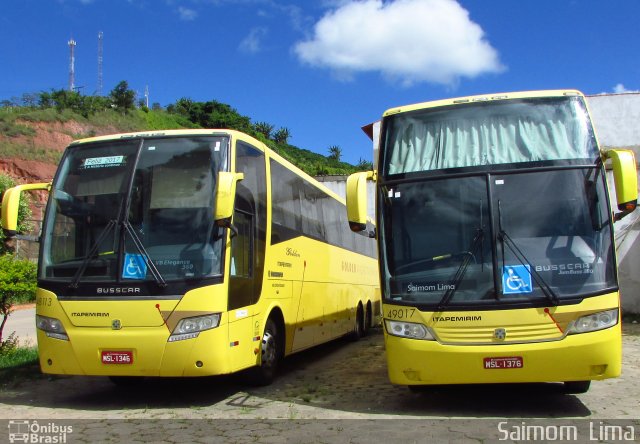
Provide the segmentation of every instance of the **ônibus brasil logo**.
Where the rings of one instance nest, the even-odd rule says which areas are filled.
[[[38,421],[20,420],[10,420],[8,425],[9,443],[38,443],[61,444],[67,443],[67,436],[73,432],[72,425],[61,425],[50,422],[41,425]]]

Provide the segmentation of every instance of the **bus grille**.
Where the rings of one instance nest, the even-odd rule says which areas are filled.
[[[436,326],[433,330],[439,342],[445,344],[463,345],[490,344],[496,345],[501,344],[509,344],[529,342],[539,342],[559,340],[564,338],[565,334],[553,323],[547,324],[540,324],[509,326],[474,327],[463,327],[459,326],[451,327]]]

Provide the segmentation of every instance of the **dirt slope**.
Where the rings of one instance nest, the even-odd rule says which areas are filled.
[[[21,125],[28,126],[34,130],[34,135],[19,135],[10,137],[5,134],[0,133],[0,174],[5,174],[13,178],[16,184],[50,182],[53,178],[58,164],[34,160],[28,160],[14,156],[9,156],[7,148],[8,144],[29,147],[41,150],[49,150],[61,153],[74,140],[92,135],[100,135],[118,132],[115,128],[107,127],[95,127],[89,124],[72,121],[64,122],[41,122],[19,121]],[[46,201],[47,193],[37,193],[33,208],[34,218],[40,218],[41,209]]]

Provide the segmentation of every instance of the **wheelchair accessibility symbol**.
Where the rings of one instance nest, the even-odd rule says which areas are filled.
[[[531,293],[533,290],[531,273],[529,265],[516,265],[514,266],[504,266],[502,276],[503,294],[514,294]]]
[[[139,254],[130,254],[126,253],[124,263],[122,274],[122,279],[144,279],[146,275],[147,271],[147,266],[143,256]]]

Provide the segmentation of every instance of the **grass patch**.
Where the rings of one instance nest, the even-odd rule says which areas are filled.
[[[0,355],[0,386],[4,388],[21,382],[25,380],[32,380],[43,376],[39,367],[37,347],[17,347]]]
[[[26,160],[33,160],[53,164],[58,164],[61,158],[62,153],[55,150],[51,150],[33,145],[21,143],[16,143],[8,141],[0,142],[0,150],[3,154],[3,158],[16,158]]]
[[[37,347],[18,347],[5,354],[0,355],[0,370],[1,372],[26,366],[37,364],[38,360],[38,354]]]
[[[0,119],[0,133],[8,137],[27,136],[33,136],[37,133],[34,129],[26,125],[17,123],[13,120],[5,119]]]
[[[79,115],[68,109],[59,111],[54,108],[49,108],[45,109],[38,109],[20,113],[19,118],[26,121],[35,122],[65,122],[71,120],[83,120],[82,116]]]
[[[142,111],[138,110],[134,110],[124,114],[111,110],[97,112],[89,116],[86,120],[97,128],[106,127],[115,127],[117,132],[131,132],[140,131],[146,129],[146,122]]]

